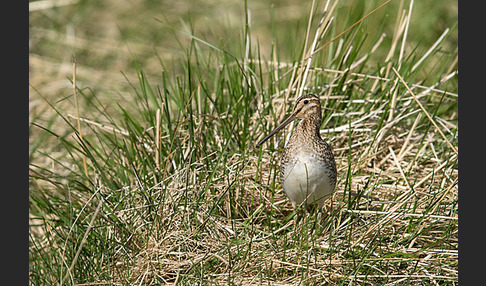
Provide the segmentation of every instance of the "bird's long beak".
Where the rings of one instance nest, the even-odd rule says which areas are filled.
[[[259,147],[266,141],[286,126],[296,118],[296,113],[293,113],[288,117],[278,126],[272,131],[264,138],[259,142],[258,142],[256,146],[257,148]]]

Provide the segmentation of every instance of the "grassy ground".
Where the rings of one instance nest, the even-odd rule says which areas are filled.
[[[29,270],[31,285],[151,285],[155,284],[200,285],[234,284],[239,285],[457,285],[458,260],[457,77],[457,3],[453,1],[305,1],[279,1],[273,4],[260,1],[122,1],[73,0],[56,7],[35,6],[49,1],[31,1],[29,30],[30,120]],[[323,107],[322,137],[332,145],[338,166],[337,192],[326,204],[327,215],[321,221],[311,214],[295,224],[291,205],[283,193],[278,179],[279,157],[290,127],[257,150],[254,145],[289,113],[298,94],[305,92],[320,94]]]

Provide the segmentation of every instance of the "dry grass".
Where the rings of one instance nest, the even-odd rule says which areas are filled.
[[[394,127],[400,120],[395,120],[388,128],[392,130],[369,153],[363,151],[361,142],[371,142],[379,120],[360,113],[357,120],[363,123],[351,127],[360,131],[343,130],[328,136],[335,149],[339,174],[344,176],[349,166],[345,158],[349,155],[352,159],[349,187],[342,176],[337,191],[330,204],[331,213],[316,234],[309,226],[316,218],[311,217],[295,229],[292,220],[281,226],[274,220],[270,228],[265,221],[271,213],[272,219],[283,220],[291,211],[291,206],[280,189],[273,194],[265,185],[275,179],[275,155],[267,151],[260,157],[235,154],[225,163],[230,173],[212,177],[215,194],[206,194],[204,202],[222,201],[216,205],[219,216],[213,216],[208,204],[201,204],[194,213],[194,206],[176,208],[173,203],[201,193],[201,183],[189,181],[185,178],[195,178],[207,170],[196,168],[203,163],[197,161],[175,172],[171,182],[163,188],[170,193],[172,198],[161,205],[160,220],[155,229],[160,229],[148,237],[149,243],[130,261],[118,261],[118,265],[130,264],[133,276],[127,279],[135,284],[158,277],[161,281],[177,283],[178,277],[199,265],[213,264],[213,272],[203,275],[214,284],[258,285],[268,283],[275,285],[292,285],[314,281],[353,281],[362,285],[388,281],[396,284],[402,281],[412,284],[420,284],[424,281],[457,281],[457,155],[439,159],[435,151],[441,143],[437,134],[432,134],[422,143],[423,133]],[[386,273],[367,275],[350,275],[348,271],[357,265],[363,268],[369,267],[379,269],[386,265]],[[345,188],[360,192],[361,200],[353,198],[351,208]],[[193,216],[200,224],[192,230],[180,226],[191,220],[185,216]],[[420,110],[406,110],[399,118],[403,120],[413,115],[420,119]],[[228,196],[228,182],[237,184],[232,204]],[[353,145],[347,147],[349,136],[353,136]],[[397,100],[405,100],[408,95],[402,94]],[[441,238],[444,232],[452,228],[452,232]],[[266,270],[275,274],[268,277]],[[376,117],[382,113],[376,108]],[[156,187],[157,192],[163,191]]]

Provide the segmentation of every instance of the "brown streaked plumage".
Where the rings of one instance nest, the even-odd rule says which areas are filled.
[[[306,94],[298,98],[294,108],[292,114],[256,145],[258,147],[284,127],[297,118],[301,120],[296,126],[294,131],[289,141],[282,154],[280,170],[280,178],[284,191],[292,203],[294,209],[301,205],[307,209],[316,207],[321,208],[325,200],[334,192],[337,174],[335,162],[331,146],[321,138],[319,131],[322,120],[321,113],[321,108],[319,97],[313,94]]]

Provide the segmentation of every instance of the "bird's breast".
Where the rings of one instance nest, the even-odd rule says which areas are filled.
[[[286,162],[282,162],[281,169],[281,178],[284,191],[292,202],[298,205],[307,200],[306,204],[312,203],[310,200],[322,206],[323,202],[334,189],[330,182],[329,171],[326,166],[325,161],[316,154],[301,152],[289,158]]]

